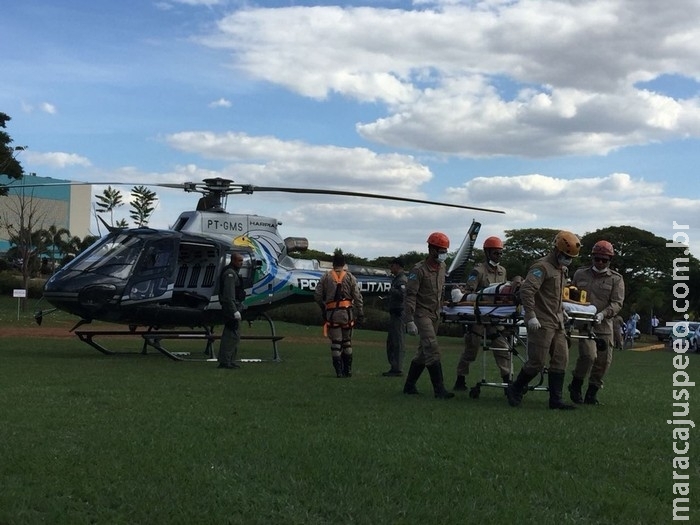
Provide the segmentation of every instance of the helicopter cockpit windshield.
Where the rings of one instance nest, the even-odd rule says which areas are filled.
[[[134,266],[138,260],[144,244],[143,238],[125,233],[119,233],[113,235],[109,235],[99,240],[90,248],[66,265],[65,269],[81,272],[91,272],[126,280],[130,275]]]

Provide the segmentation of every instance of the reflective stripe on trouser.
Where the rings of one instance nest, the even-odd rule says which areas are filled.
[[[353,330],[352,328],[333,327],[328,327],[328,336],[331,341],[331,351],[333,356],[338,356],[342,353],[352,353],[352,349],[351,342]]]
[[[414,321],[418,329],[419,343],[414,359],[417,364],[429,366],[440,361],[440,355],[436,333],[439,323],[439,319],[432,320],[427,317],[416,317]]]
[[[483,333],[483,325],[476,325],[464,337],[465,345],[457,365],[457,375],[467,375],[469,372],[469,365],[476,360],[479,351],[483,346],[483,340],[479,333]],[[494,358],[501,377],[511,374],[511,355],[508,349],[508,343],[502,332],[495,339],[487,338],[488,349],[493,352]],[[492,334],[492,331],[488,331],[487,334]],[[505,350],[496,350],[500,348]]]
[[[583,380],[586,376],[590,374],[589,383],[600,388],[603,384],[603,378],[610,366],[613,358],[612,336],[608,334],[606,335],[599,335],[600,338],[605,339],[607,346],[606,350],[602,352],[598,352],[595,340],[591,339],[582,339],[578,341],[579,355],[573,372],[573,376]]]
[[[565,330],[558,328],[543,328],[528,332],[527,345],[527,354],[528,358],[523,368],[529,374],[533,375],[542,371],[547,364],[547,358],[549,357],[548,369],[553,371],[564,372],[568,364],[568,356],[569,350]]]

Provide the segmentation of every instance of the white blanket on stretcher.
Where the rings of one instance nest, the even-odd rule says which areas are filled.
[[[567,314],[571,317],[581,317],[592,318],[598,312],[595,306],[591,304],[583,304],[572,302],[567,301],[563,301],[563,307]]]
[[[478,305],[478,314],[481,316],[502,317],[504,318],[513,316],[516,311],[516,305]],[[457,304],[453,306],[443,306],[442,312],[445,316],[456,317],[474,317],[476,314],[474,305],[463,305]]]

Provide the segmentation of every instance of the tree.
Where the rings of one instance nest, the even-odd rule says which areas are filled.
[[[43,243],[47,248],[50,254],[52,262],[55,261],[57,252],[61,258],[65,252],[65,248],[68,240],[71,237],[70,232],[67,228],[58,228],[54,223],[45,230],[42,230],[41,234],[44,238]]]
[[[143,227],[147,226],[150,217],[154,210],[157,199],[156,193],[143,186],[134,186],[131,193],[132,198],[130,216],[137,227]]]
[[[0,220],[8,233],[10,244],[14,246],[8,252],[20,262],[20,268],[22,276],[22,286],[26,291],[31,275],[39,269],[38,256],[45,251],[44,236],[42,232],[45,219],[47,212],[33,196],[33,191],[28,191],[20,186],[17,194],[5,197],[7,201],[6,211]],[[26,305],[26,297],[20,302],[23,309]]]
[[[94,196],[97,200],[95,208],[95,217],[97,218],[97,214],[104,213],[110,213],[110,226],[114,226],[114,210],[124,204],[122,194],[118,189],[114,189],[110,186],[101,193]],[[97,219],[98,233],[100,232],[99,220]]]
[[[15,147],[11,146],[12,140],[9,134],[3,130],[6,128],[6,123],[12,118],[4,113],[0,112],[0,139],[0,175],[5,175],[10,179],[17,180],[21,179],[24,174],[23,166],[15,158],[16,153],[25,149],[24,147]],[[0,183],[0,195],[5,196],[8,192],[8,187]]]

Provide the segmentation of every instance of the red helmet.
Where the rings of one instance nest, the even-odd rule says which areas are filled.
[[[483,244],[483,249],[503,249],[503,243],[500,238],[495,236],[491,236],[486,239]]]
[[[577,257],[580,251],[581,245],[580,241],[576,235],[568,231],[561,231],[555,236],[554,243],[554,247],[565,254],[570,257]]]
[[[448,249],[450,244],[449,238],[444,233],[440,232],[431,233],[427,240],[428,244],[439,248]]]
[[[614,257],[614,251],[613,246],[610,242],[603,240],[596,242],[591,251],[591,255],[602,255],[610,257]]]

